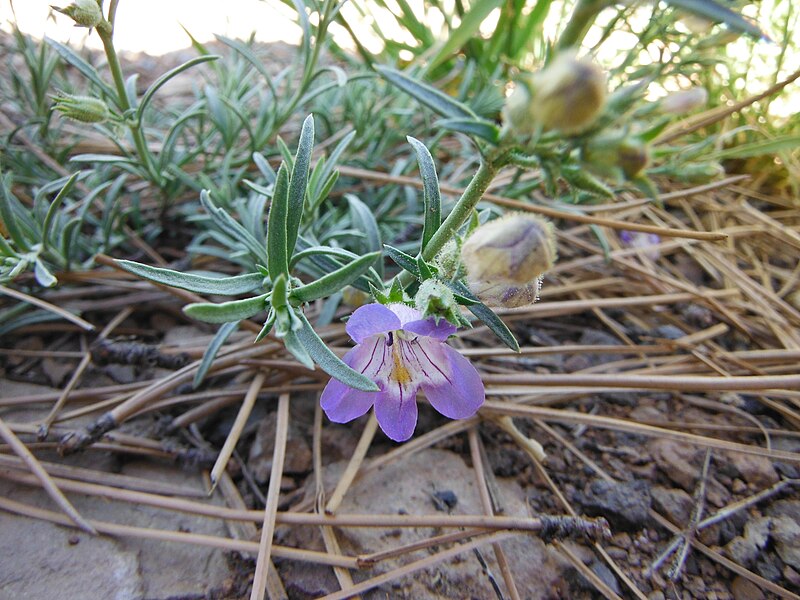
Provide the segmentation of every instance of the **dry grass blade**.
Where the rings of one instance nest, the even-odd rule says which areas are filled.
[[[0,435],[13,450],[25,463],[30,470],[37,478],[47,493],[69,518],[74,523],[82,530],[93,535],[97,534],[96,529],[86,520],[80,514],[59,489],[39,462],[0,417]]]
[[[800,454],[763,448],[677,431],[650,426],[627,420],[543,407],[526,406],[505,402],[487,401],[481,410],[491,414],[524,416],[557,422],[585,424],[596,427],[650,436],[667,438],[701,446],[765,456],[773,459],[789,462],[800,462]]]
[[[477,539],[467,543],[457,545],[452,548],[445,550],[369,579],[358,583],[349,590],[337,592],[325,596],[319,600],[343,600],[382,585],[412,574],[423,569],[427,569],[461,554],[491,543],[498,543],[515,535],[508,533],[496,533],[491,535]]]
[[[484,513],[490,516],[494,514],[493,506],[486,480],[486,474],[484,470],[483,455],[477,430],[474,426],[468,432],[468,437],[476,481]],[[510,596],[514,600],[520,600],[520,595],[509,566],[508,561],[500,544],[494,543],[492,547]]]
[[[289,425],[289,394],[282,394],[278,402],[275,444],[272,466],[267,494],[267,501],[264,511],[264,516],[253,585],[250,596],[251,600],[262,600],[265,594],[269,565],[271,561],[271,556],[275,523],[280,493],[280,484],[283,473],[283,469]]]
[[[211,489],[209,494],[213,493],[215,487],[227,465],[230,458],[234,450],[254,406],[260,390],[266,378],[266,374],[262,372],[258,372],[254,377],[248,389],[243,402],[238,412],[233,424],[210,474],[211,484]]]
[[[92,331],[96,328],[91,323],[61,308],[43,300],[4,286],[0,284],[0,293],[11,297],[24,303],[28,303],[58,315],[87,331]]]
[[[216,536],[150,528],[123,525],[91,519],[88,521],[99,533],[113,536],[149,539],[179,543],[187,543],[256,555],[259,549],[259,543]],[[272,556],[322,565],[333,566],[355,569],[359,568],[356,558],[345,556],[337,556],[326,553],[274,545],[272,549]],[[29,506],[0,496],[0,509],[12,513],[42,520],[70,527],[77,527],[71,519],[62,514]]]

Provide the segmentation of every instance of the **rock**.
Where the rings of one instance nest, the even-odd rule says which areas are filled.
[[[668,324],[662,325],[655,328],[653,332],[653,337],[663,338],[671,340],[676,340],[686,336],[685,332],[676,326]]]
[[[322,597],[337,591],[341,588],[332,569],[310,563],[284,560],[277,565],[281,578],[285,585],[285,589],[289,598],[300,600],[309,600]]]
[[[380,470],[369,473],[355,481],[339,509],[341,513],[441,515],[431,497],[437,491],[449,491],[459,500],[450,512],[454,514],[482,514],[483,510],[475,484],[474,473],[457,454],[444,450],[428,449],[398,459]],[[406,598],[495,598],[491,585],[474,553],[468,552],[444,565],[439,565],[382,587],[377,597]],[[563,580],[563,574],[571,566],[559,553],[535,536],[519,534],[501,543],[521,596],[535,600],[555,597],[551,590]],[[367,554],[399,547],[442,532],[429,528],[398,528],[391,530],[375,528],[341,528],[339,538],[342,551],[350,555]],[[499,491],[498,497],[506,516],[529,516],[526,493],[515,480],[497,479]],[[387,571],[407,562],[410,557],[380,561],[364,577]],[[491,546],[482,546],[479,551],[504,589]],[[326,489],[335,484],[336,478],[329,476],[344,469],[344,463],[336,463],[325,468]],[[428,550],[413,556],[420,559],[433,551]]]
[[[256,481],[262,484],[268,481],[271,473],[277,420],[277,412],[271,412],[260,423],[254,440],[250,450],[248,464]],[[313,457],[311,450],[305,438],[295,425],[290,424],[288,434],[284,466],[284,472],[288,474],[302,474],[311,470]]]
[[[691,496],[682,489],[673,489],[660,486],[656,486],[651,489],[652,499],[654,508],[666,517],[674,524],[680,527],[685,526],[689,521],[694,506],[694,502]]]
[[[666,439],[655,439],[647,445],[656,463],[668,478],[687,491],[692,492],[694,488],[696,479],[700,473],[700,468],[694,464],[700,452],[693,446]]]
[[[212,596],[227,587],[231,574],[224,551],[188,543],[175,543],[131,537],[90,536],[80,531],[41,521],[4,513],[0,519],[0,598],[79,598],[83,600],[133,599],[164,600],[168,598],[191,598]],[[153,508],[145,505],[111,501],[98,497],[70,495],[70,499],[81,514],[98,520],[142,527],[220,536],[228,535],[223,521]],[[200,477],[167,466],[138,462],[125,464],[125,475],[131,475],[130,464],[139,469],[136,475],[154,481],[180,485],[202,493],[204,489]],[[0,495],[32,507],[54,510],[51,499],[37,488],[27,488],[0,480]],[[98,453],[81,457],[83,466],[95,467],[102,457]]]
[[[748,568],[754,563],[768,542],[770,534],[770,529],[772,521],[772,517],[759,517],[750,520],[745,527],[744,534],[735,538],[725,546],[725,551],[729,557],[738,563]]]
[[[800,522],[786,516],[773,518],[772,531],[772,537],[775,543],[776,550],[783,562],[795,568],[800,569]]]
[[[620,596],[621,590],[616,577],[610,568],[606,564],[605,562],[595,559],[590,566],[593,573],[615,593]]]
[[[621,483],[597,479],[592,481],[585,492],[576,494],[576,501],[581,504],[585,513],[591,516],[601,516],[606,518],[614,529],[618,529],[626,531],[634,531],[646,525],[649,520],[649,511],[651,504],[651,494],[647,482],[640,480]]]
[[[769,458],[762,456],[737,452],[728,452],[726,454],[729,461],[744,481],[758,488],[765,488],[771,486],[779,481],[779,475],[775,470]]]

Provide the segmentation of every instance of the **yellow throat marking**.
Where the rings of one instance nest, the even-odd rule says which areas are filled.
[[[409,383],[413,379],[407,368],[403,359],[400,348],[400,340],[396,339],[392,347],[393,368],[391,374],[391,378],[398,383],[402,385]]]

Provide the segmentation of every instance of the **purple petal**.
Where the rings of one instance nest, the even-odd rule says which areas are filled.
[[[388,309],[395,314],[401,323],[401,327],[405,328],[406,323],[419,320],[421,319],[422,313],[416,309],[403,304],[395,303],[395,304],[386,305]]]
[[[450,419],[461,419],[473,416],[483,403],[485,399],[484,385],[479,374],[473,365],[464,357],[452,348],[445,344],[441,344],[437,354],[443,356],[445,364],[441,366],[446,375],[446,381],[436,384],[422,383],[422,388],[431,405],[439,412]]]
[[[397,315],[386,306],[377,303],[373,303],[359,307],[346,323],[346,331],[356,343],[360,343],[371,336],[397,330],[401,328],[401,322]]]
[[[437,325],[433,317],[409,322],[403,325],[403,329],[421,336],[431,337],[440,341],[444,341],[451,335],[455,334],[458,328],[442,317]]]
[[[320,399],[320,403],[327,416],[332,422],[345,423],[363,415],[370,409],[380,392],[365,392],[351,388],[335,379],[331,379],[324,389]]]
[[[407,441],[413,434],[417,421],[416,386],[403,386],[395,382],[391,382],[389,387],[386,391],[379,393],[375,401],[375,412],[378,423],[386,435],[391,439],[397,442]]]

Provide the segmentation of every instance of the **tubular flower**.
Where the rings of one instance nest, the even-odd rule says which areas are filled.
[[[485,399],[484,387],[479,374],[469,361],[444,342],[457,328],[442,318],[437,325],[434,318],[423,318],[419,310],[400,304],[383,305],[374,303],[357,308],[347,323],[346,330],[357,345],[342,358],[350,367],[375,381],[381,391],[367,392],[354,389],[332,378],[321,395],[321,406],[330,420],[339,423],[347,422],[364,414],[374,405],[378,424],[388,437],[399,442],[407,440],[413,435],[417,420],[416,396],[420,387],[430,403],[438,412],[451,419],[462,419],[474,415]]]

